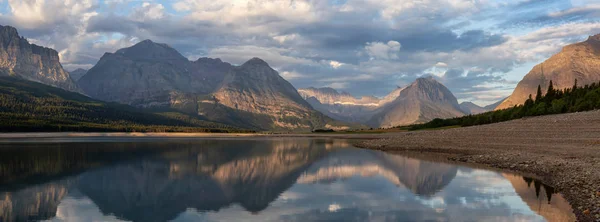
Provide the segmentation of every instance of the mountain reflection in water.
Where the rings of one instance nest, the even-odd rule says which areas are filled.
[[[376,151],[352,148],[346,140],[293,139],[215,140],[119,141],[108,142],[10,143],[0,144],[0,221],[22,221],[41,220],[64,221],[283,221],[425,221],[504,220],[551,221],[555,218],[565,221],[574,220],[568,203],[548,187],[518,176],[414,159]],[[542,195],[545,201],[539,201]]]

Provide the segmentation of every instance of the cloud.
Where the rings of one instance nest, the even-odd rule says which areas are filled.
[[[0,24],[16,26],[22,35],[37,44],[55,48],[60,54],[62,65],[68,69],[93,66],[105,52],[113,52],[145,38],[168,44],[192,60],[201,57],[217,57],[234,64],[240,64],[255,56],[264,59],[297,88],[333,84],[357,96],[366,95],[384,96],[398,85],[406,85],[419,76],[432,74],[438,76],[462,100],[476,99],[485,104],[490,97],[506,96],[519,79],[535,64],[557,52],[565,45],[583,40],[589,35],[600,33],[600,17],[597,3],[583,0],[575,1],[548,0],[470,1],[425,0],[419,1],[371,0],[318,1],[308,0],[217,0],[211,1],[193,0],[153,1],[109,0],[105,1],[87,0],[76,1],[52,0],[8,0],[0,4],[8,9],[0,14]],[[462,76],[450,78],[453,70],[462,70]],[[492,85],[497,88],[471,87]]]
[[[142,3],[141,7],[134,9],[132,16],[135,20],[141,21],[148,20],[156,20],[161,19],[165,17],[165,11],[164,13],[165,8],[162,4],[158,4],[146,2],[145,2],[143,3]]]
[[[344,82],[335,82],[331,83],[327,85],[324,86],[327,87],[328,87],[336,89],[344,89],[348,88],[349,84],[350,83]]]
[[[303,74],[293,71],[284,71],[279,74],[284,78],[289,81],[290,80],[301,78],[306,78],[307,76]]]
[[[332,68],[337,69],[344,65],[343,63],[336,61],[333,60],[329,61],[329,64]]]
[[[400,51],[401,45],[399,42],[395,41],[388,41],[387,43],[377,42],[366,43],[365,50],[369,56],[373,59],[398,59],[398,57],[397,53]]]

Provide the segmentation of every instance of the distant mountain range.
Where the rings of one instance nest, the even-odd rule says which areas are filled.
[[[206,58],[190,61],[169,45],[146,40],[127,48],[120,49],[113,53],[105,53],[95,66],[88,70],[78,69],[66,73],[59,61],[58,53],[54,50],[31,44],[24,38],[20,36],[15,28],[8,26],[0,26],[0,76],[9,76],[41,83],[86,95],[94,99],[124,104],[139,108],[149,109],[153,112],[176,111],[198,120],[224,124],[228,127],[273,131],[305,131],[326,128],[339,130],[366,126],[375,127],[389,127],[427,122],[437,118],[450,118],[510,107],[520,104],[531,94],[535,94],[538,84],[547,89],[548,81],[553,80],[554,86],[559,89],[571,87],[576,79],[580,85],[600,81],[600,35],[592,36],[586,41],[564,47],[562,51],[536,67],[520,82],[511,96],[495,104],[483,107],[467,102],[459,104],[455,96],[442,84],[431,77],[420,78],[406,87],[399,87],[382,98],[367,96],[357,98],[345,92],[339,92],[331,88],[314,88],[296,89],[265,62],[259,58],[253,58],[238,66],[216,59]],[[14,97],[13,92],[5,91],[8,96]],[[27,83],[17,83],[22,85],[34,89]],[[32,97],[40,96],[32,91]],[[5,84],[11,79],[3,79]]]
[[[86,74],[88,70],[79,68],[75,70],[69,72],[71,79],[74,79],[72,80],[77,81]]]
[[[435,118],[450,118],[464,115],[470,112],[465,112],[458,103],[456,98],[447,88],[432,77],[419,78],[414,82],[406,87],[399,87],[381,99],[374,97],[366,97],[356,98],[347,93],[340,93],[333,89],[329,88],[323,88],[319,89],[313,88],[299,89],[300,94],[316,109],[335,119],[343,121],[351,121],[366,124],[372,127],[389,127],[427,122]]]
[[[471,102],[466,102],[460,103],[460,106],[463,111],[467,114],[478,114],[487,112],[495,110],[506,98],[503,98],[497,102],[483,107],[478,105]]]
[[[283,78],[264,61],[255,57],[238,67],[217,59],[201,58],[196,61],[190,61],[168,45],[145,40],[131,47],[118,50],[114,53],[106,53],[95,66],[79,79],[78,83],[87,95],[101,100],[122,103],[138,107],[153,108],[173,108],[190,114],[199,115],[211,120],[246,128],[261,130],[283,130],[304,131],[322,128],[348,129],[348,125],[340,123],[316,111],[301,97],[293,86]]]
[[[587,84],[596,83],[600,81],[600,34],[589,37],[586,41],[565,46],[561,51],[540,64],[536,65],[518,84],[513,93],[495,109],[504,109],[523,104],[531,93],[534,98],[540,85],[544,94],[552,80],[554,89],[572,88],[576,79],[579,86]]]

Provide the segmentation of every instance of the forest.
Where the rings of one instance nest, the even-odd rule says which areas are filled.
[[[56,132],[65,131],[88,132],[253,132],[248,130],[232,127],[224,124],[207,121],[201,117],[182,113],[175,111],[152,111],[115,103],[108,103],[92,99],[83,95],[50,86],[13,77],[0,77],[0,132],[25,132],[48,131]]]
[[[479,114],[447,119],[435,119],[427,123],[396,127],[409,130],[415,130],[457,126],[463,127],[501,122],[525,117],[566,113],[588,111],[600,108],[600,83],[593,83],[582,87],[577,85],[576,79],[573,87],[561,90],[554,89],[552,81],[550,81],[549,86],[544,95],[542,88],[538,86],[537,92],[534,98],[531,94],[524,104],[501,110],[492,111]]]

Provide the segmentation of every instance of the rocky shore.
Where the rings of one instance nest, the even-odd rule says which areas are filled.
[[[526,118],[501,123],[479,126],[441,130],[419,131],[400,133],[381,139],[359,141],[356,146],[365,148],[416,155],[428,155],[454,162],[490,167],[524,174],[536,177],[545,183],[554,187],[565,196],[572,206],[579,221],[600,221],[600,110],[596,111]]]

